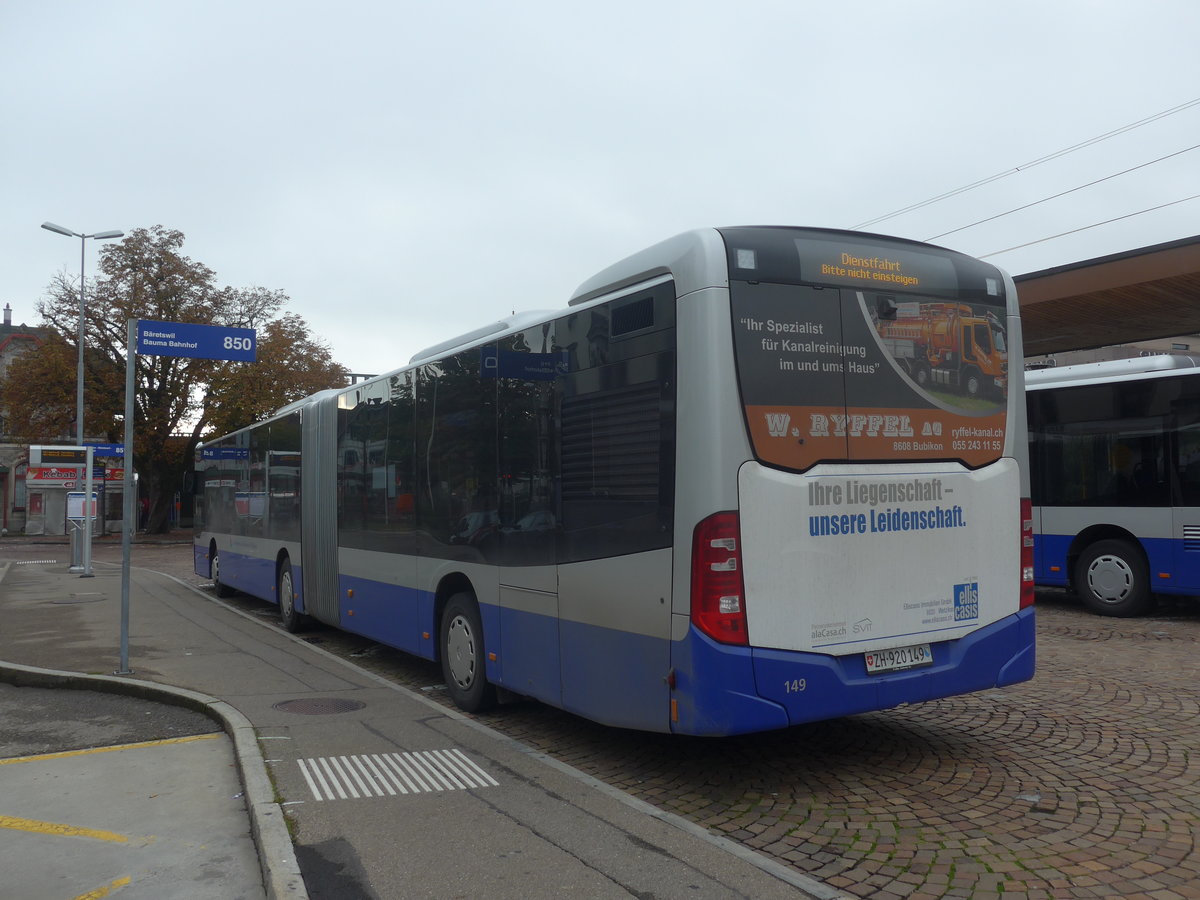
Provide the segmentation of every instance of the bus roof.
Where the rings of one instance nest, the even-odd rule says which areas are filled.
[[[584,282],[576,289],[568,303],[569,307],[577,307],[598,297],[665,275],[674,275],[678,278],[687,272],[693,278],[677,285],[677,294],[682,295],[704,287],[728,285],[728,268],[726,263],[724,241],[716,228],[705,228],[685,232],[658,243],[609,266]],[[709,262],[704,271],[696,271],[694,262],[701,259]],[[709,250],[707,254],[697,253],[703,249]]]
[[[552,311],[528,311],[516,313],[509,317],[441,342],[416,353],[409,361],[408,366],[412,366],[424,361],[431,360],[469,346],[489,337],[495,339],[502,335],[514,332],[540,323],[550,318],[561,314],[560,310]]]
[[[1097,384],[1139,375],[1149,377],[1186,370],[1200,370],[1200,361],[1193,357],[1180,355],[1158,355],[1032,370],[1025,372],[1026,389],[1033,390],[1070,384]]]

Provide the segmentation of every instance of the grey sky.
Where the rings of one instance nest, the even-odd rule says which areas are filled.
[[[57,272],[79,273],[79,242],[39,229],[45,219],[84,232],[163,225],[186,233],[185,254],[215,270],[219,284],[279,288],[351,371],[379,372],[398,367],[421,348],[519,310],[560,308],[580,281],[627,254],[686,229],[713,225],[788,224],[847,227],[1001,172],[1200,97],[1200,5],[1191,0],[1010,0],[1002,5],[948,0],[819,3],[794,0],[575,3],[189,2],[10,2],[0,5],[0,304],[11,303],[16,321],[35,322],[34,304]],[[1200,105],[871,229],[924,239],[1200,143]],[[937,241],[979,255],[1200,194],[1200,149]],[[990,258],[1015,274],[1198,234],[1199,199]],[[95,275],[96,248],[88,242],[88,273]]]

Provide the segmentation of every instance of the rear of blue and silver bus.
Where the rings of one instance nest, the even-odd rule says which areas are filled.
[[[689,629],[674,645],[672,720],[679,732],[725,734],[796,724],[1001,686],[1031,678],[1034,664],[1031,539],[1023,407],[1020,380],[1020,333],[1011,281],[995,268],[949,251],[855,234],[787,229],[722,230],[729,251],[728,340],[708,351],[728,358],[737,383],[735,392],[710,387],[717,421],[740,420],[741,432],[720,442],[736,482],[712,493],[714,509],[694,527],[689,547],[679,534],[676,548],[690,555]],[[1014,378],[979,379],[983,364],[955,341],[952,322],[989,318],[1006,321]],[[681,372],[681,420],[692,395]],[[681,301],[681,332],[688,329],[685,299]]]

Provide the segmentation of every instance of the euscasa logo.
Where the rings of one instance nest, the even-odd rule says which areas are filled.
[[[764,416],[767,424],[768,432],[771,437],[787,437],[789,433],[789,428],[791,417],[789,413],[765,413]],[[798,435],[798,429],[791,429],[794,437]]]
[[[962,621],[979,618],[979,594],[978,581],[953,585],[954,621]]]

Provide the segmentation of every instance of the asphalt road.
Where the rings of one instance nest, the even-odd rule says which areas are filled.
[[[1169,602],[1149,617],[1125,620],[1094,617],[1062,592],[1039,592],[1039,667],[1034,681],[1014,687],[747,737],[706,739],[641,734],[600,726],[534,702],[516,702],[480,718],[489,726],[655,806],[673,812],[850,894],[873,897],[1072,898],[1200,898],[1200,755],[1194,751],[1200,741],[1200,602]],[[318,626],[305,636],[311,642],[436,699],[443,695],[438,667],[358,638]],[[138,544],[133,564],[166,572],[200,587],[208,582],[191,572],[191,545]],[[274,618],[273,606],[239,596],[233,604],[267,621]],[[48,550],[0,542],[0,558],[22,558]],[[120,547],[98,546],[94,558],[99,566],[120,561]]]
[[[210,718],[193,710],[138,698],[97,691],[20,687],[0,682],[0,758],[35,755],[219,732],[222,728]]]

